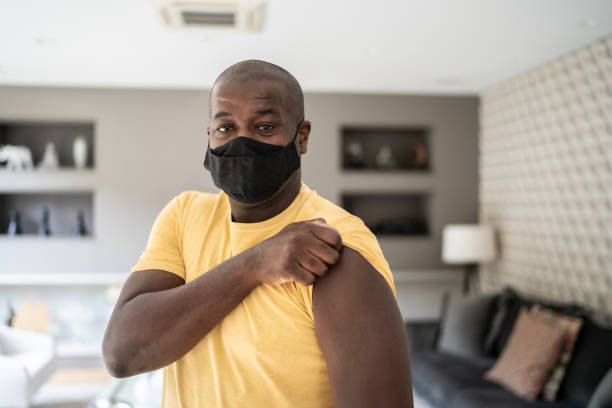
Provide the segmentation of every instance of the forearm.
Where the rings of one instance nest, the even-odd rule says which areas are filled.
[[[104,341],[105,355],[109,355],[115,369],[113,374],[119,377],[125,377],[161,368],[177,360],[190,350],[229,313],[259,284],[248,261],[248,254],[242,253],[222,263],[191,282],[171,289],[141,294],[128,301],[113,312]]]

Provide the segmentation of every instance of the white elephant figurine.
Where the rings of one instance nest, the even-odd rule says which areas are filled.
[[[8,170],[29,170],[33,168],[32,156],[29,148],[25,146],[5,145],[0,147],[0,162],[7,161],[6,168]]]

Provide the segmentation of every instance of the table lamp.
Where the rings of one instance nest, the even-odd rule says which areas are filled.
[[[493,230],[491,226],[480,224],[453,224],[444,226],[443,233],[442,258],[445,263],[452,264],[461,264],[465,265],[463,288],[464,293],[468,293],[472,276],[475,272],[477,263],[492,261],[496,255]]]

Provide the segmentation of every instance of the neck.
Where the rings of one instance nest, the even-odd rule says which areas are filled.
[[[264,221],[277,215],[289,207],[299,193],[301,186],[301,170],[298,168],[277,191],[269,198],[262,202],[250,204],[240,202],[229,198],[231,210],[232,220],[241,223],[252,223]]]

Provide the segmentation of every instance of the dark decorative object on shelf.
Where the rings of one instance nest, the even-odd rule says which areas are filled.
[[[47,236],[51,235],[51,232],[49,224],[49,210],[47,207],[43,207],[40,226],[39,227],[38,231],[38,235],[43,236]]]
[[[74,233],[78,236],[84,236],[88,235],[88,231],[85,222],[85,218],[83,210],[79,210],[78,213],[77,217],[77,221]]]
[[[345,152],[347,163],[346,162],[347,167],[352,168],[363,168],[365,165],[363,155],[363,147],[362,143],[358,140],[354,139],[347,142]]]
[[[9,213],[9,223],[7,231],[7,235],[12,236],[18,235],[23,233],[20,220],[20,216],[18,211],[14,209],[12,209]]]
[[[12,321],[16,313],[15,309],[9,300],[8,305],[8,315],[6,319],[6,325],[10,327],[11,325],[12,327]]]
[[[415,140],[410,143],[410,147],[407,155],[411,168],[420,169],[428,167],[428,159],[427,148],[422,141]]]

